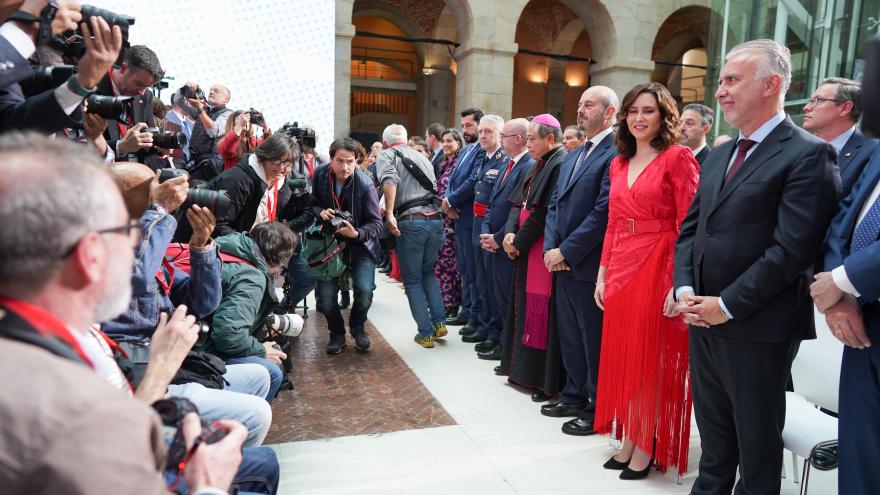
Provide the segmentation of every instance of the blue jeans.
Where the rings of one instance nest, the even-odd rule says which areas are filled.
[[[269,360],[258,356],[246,356],[248,357],[233,358],[226,361],[227,364],[239,364],[248,363],[259,364],[268,370],[270,378],[270,386],[267,394],[264,399],[270,403],[274,400],[279,390],[284,378],[284,372],[280,365]]]
[[[308,271],[306,264],[300,249],[298,248],[297,252],[291,257],[288,266],[287,277],[290,277],[290,285],[291,289],[290,300],[285,302],[291,304],[296,304],[303,300],[316,286],[317,279]]]
[[[239,495],[245,495],[250,493],[276,495],[280,477],[280,467],[276,453],[270,448],[266,447],[242,448],[242,460],[232,484],[238,491]],[[188,495],[189,491],[182,479],[175,489],[182,495]],[[167,471],[165,475],[166,485],[170,487],[174,483],[177,476]]]
[[[402,220],[398,225],[400,232],[396,245],[396,250],[400,264],[404,287],[411,313],[418,327],[418,332],[421,337],[433,336],[434,325],[444,323],[445,317],[442,295],[434,271],[440,248],[444,241],[444,226],[439,214],[436,219],[424,219]]]
[[[270,375],[265,368],[257,364],[237,364],[228,366],[224,377],[230,385],[221,390],[208,388],[198,383],[175,384],[169,385],[167,396],[183,397],[190,400],[198,409],[201,417],[206,420],[223,419],[232,419],[240,422],[248,428],[248,436],[244,444],[246,447],[259,446],[264,440],[272,421],[272,411],[265,398],[270,388]]]
[[[349,325],[352,335],[363,330],[372,301],[375,284],[375,263],[369,254],[365,249],[356,246],[347,253],[350,258],[348,264],[353,286],[353,297],[349,320]],[[345,323],[338,302],[339,279],[335,278],[328,281],[317,279],[316,295],[317,307],[326,319],[331,335],[345,335]]]

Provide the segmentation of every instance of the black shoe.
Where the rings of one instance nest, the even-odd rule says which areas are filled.
[[[348,309],[350,305],[350,291],[345,290],[347,291],[342,291],[341,296],[340,309]]]
[[[390,266],[385,266],[379,269],[379,272],[383,274],[388,274],[392,271],[392,267],[389,265]]]
[[[325,349],[327,354],[333,355],[340,354],[346,346],[345,335],[331,335],[330,339]]]
[[[561,430],[565,434],[576,436],[585,436],[592,435],[596,433],[593,427],[593,423],[592,421],[580,418],[578,418],[565,422],[562,426]]]
[[[551,396],[547,394],[540,390],[535,390],[531,395],[531,400],[534,402],[545,402],[551,398]]]
[[[507,374],[500,365],[493,367],[494,374],[499,376],[503,376]]]
[[[541,406],[541,414],[550,417],[566,417],[571,416],[578,417],[584,408],[584,405],[571,404],[567,404],[560,402],[555,404]]]
[[[459,309],[457,306],[446,311],[445,316],[446,321],[452,320],[456,319],[459,313]]]
[[[479,353],[489,351],[493,349],[496,345],[496,343],[489,340],[486,340],[478,343],[474,346],[474,350]]]
[[[477,328],[476,327],[472,327],[468,325],[464,325],[459,331],[459,335],[461,336],[472,335],[476,333],[477,332]]]
[[[622,462],[616,460],[613,455],[603,466],[604,469],[622,471],[626,469],[629,463],[629,460]]]
[[[462,336],[462,342],[469,343],[475,343],[482,342],[486,341],[488,337],[486,335],[482,335],[477,332]]]
[[[362,352],[366,352],[370,348],[371,344],[369,338],[364,330],[360,330],[353,335],[355,342],[355,347],[357,351]]]
[[[485,360],[500,360],[502,356],[502,352],[501,345],[497,344],[489,351],[483,352],[478,353],[478,358]]]
[[[635,471],[626,466],[619,476],[620,480],[638,480],[643,479],[647,477],[652,467],[653,463],[653,457],[648,466],[644,469],[640,471]]]
[[[468,321],[468,317],[459,312],[451,318],[449,317],[446,318],[445,322],[447,326],[456,326],[465,325]]]

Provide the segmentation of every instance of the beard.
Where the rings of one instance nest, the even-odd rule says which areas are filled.
[[[131,282],[132,272],[131,264],[127,265],[121,261],[119,257],[115,257],[111,263],[107,270],[107,282],[102,289],[100,296],[95,308],[95,318],[96,322],[106,322],[114,319],[124,312],[129,306],[132,298],[132,286]]]
[[[463,134],[463,138],[466,143],[471,144],[475,143],[477,140],[477,135]]]

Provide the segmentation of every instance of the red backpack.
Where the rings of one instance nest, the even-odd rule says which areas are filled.
[[[190,253],[189,245],[181,243],[172,243],[166,250],[166,260],[182,271],[189,274],[191,270]],[[236,256],[218,251],[220,259],[224,262],[233,263],[241,263],[254,266],[250,261]]]

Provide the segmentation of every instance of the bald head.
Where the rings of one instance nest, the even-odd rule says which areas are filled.
[[[501,143],[506,155],[513,158],[526,150],[526,138],[529,122],[523,118],[517,118],[508,121],[503,125]]]
[[[121,193],[127,210],[131,218],[139,218],[150,205],[150,186],[155,176],[154,172],[148,167],[142,164],[133,162],[117,162],[110,167],[110,175]]]
[[[613,125],[619,105],[619,100],[615,92],[606,86],[593,86],[586,89],[580,98],[577,115],[578,125],[583,131],[588,140]]]

